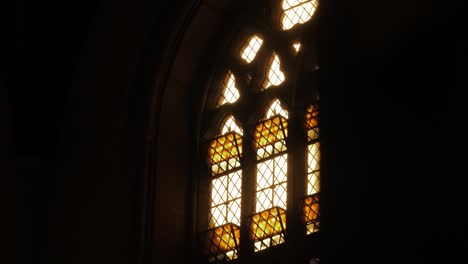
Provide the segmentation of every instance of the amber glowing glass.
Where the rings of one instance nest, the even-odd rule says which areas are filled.
[[[214,175],[222,173],[231,170],[240,166],[240,158],[242,154],[242,138],[240,134],[234,133],[229,133],[219,137],[211,141],[209,147],[208,151],[209,163],[211,167],[212,173]]]
[[[318,139],[319,135],[319,129],[318,125],[319,119],[318,113],[319,115],[319,110],[317,105],[311,105],[307,108],[306,117],[306,127],[308,131],[308,139],[309,141],[313,140]]]
[[[310,234],[318,231],[319,229],[319,198],[318,193],[313,195],[307,196],[304,200],[303,212],[304,214],[304,221],[306,225],[307,230],[307,234]]]
[[[318,6],[318,0],[283,0],[282,4],[283,12],[281,17],[282,29],[285,30],[289,30],[297,24],[303,24],[310,20],[314,14]]]
[[[275,245],[280,244],[284,242],[284,233],[286,229],[286,211],[283,209],[278,207],[274,207],[267,210],[257,213],[253,215],[248,218],[248,222],[250,231],[250,238],[254,243],[254,250],[259,251]]]
[[[264,121],[260,123],[256,126],[256,130],[254,136],[255,142],[257,150],[257,160],[269,157],[269,156],[285,151],[286,149],[287,128],[288,126],[287,119],[281,116],[277,116],[270,119]]]
[[[238,253],[240,237],[240,231],[239,226],[230,223],[225,225],[215,228],[209,230],[205,233],[204,240],[204,254],[207,256],[210,263],[223,263],[224,261],[231,260],[238,258]]]

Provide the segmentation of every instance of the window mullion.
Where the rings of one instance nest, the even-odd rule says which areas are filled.
[[[302,218],[300,203],[301,199],[305,196],[306,192],[306,144],[305,146],[306,138],[303,119],[304,112],[296,105],[290,110],[289,131],[288,130],[289,135],[287,140],[288,148],[288,191],[287,195],[288,197],[287,226],[286,239],[291,247],[301,246],[301,237],[305,234],[305,229]]]
[[[252,136],[255,126],[247,125],[245,129],[246,133],[244,133],[243,142],[243,155],[241,161],[243,165],[242,191],[241,210],[241,220],[240,253],[240,257],[248,257],[253,251],[249,236],[249,226],[245,223],[245,219],[250,215],[254,213],[256,178],[256,153],[254,147],[254,141]]]

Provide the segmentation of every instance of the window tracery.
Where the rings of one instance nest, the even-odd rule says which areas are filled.
[[[316,234],[319,229],[320,157],[319,126],[318,121],[318,99],[313,97],[296,99],[293,90],[297,89],[294,75],[288,77],[281,60],[287,56],[301,57],[303,52],[307,52],[307,40],[297,40],[299,36],[282,46],[267,41],[275,38],[269,36],[270,32],[253,32],[245,36],[240,36],[244,41],[239,46],[237,56],[244,64],[234,66],[238,68],[255,62],[259,66],[248,68],[247,74],[235,74],[228,69],[218,93],[215,111],[228,111],[228,115],[224,117],[216,137],[208,139],[208,167],[210,171],[210,180],[207,225],[202,237],[203,252],[210,263],[222,263],[243,257],[242,250],[249,250],[244,256],[267,250],[288,242],[287,224],[289,216],[297,215],[297,219],[303,222],[303,236]],[[283,0],[279,6],[281,13],[277,18],[280,32],[289,30],[311,22],[318,6],[317,0]],[[301,152],[303,156],[303,169],[300,174],[290,168],[294,162],[290,159]],[[303,192],[289,186],[291,179],[303,177]],[[259,111],[263,114],[257,118],[250,118],[256,113],[251,109],[259,109],[266,97],[267,107]],[[241,95],[236,84],[238,80],[249,84]],[[302,193],[301,199],[295,200],[288,194],[292,191]],[[287,138],[290,134],[303,137],[303,140]],[[256,106],[245,108],[247,100]],[[259,76],[256,82],[249,82],[253,76]],[[242,102],[238,105],[226,107],[235,102]],[[286,53],[284,46],[293,50]],[[288,60],[298,63],[293,57]],[[288,144],[296,144],[292,149]],[[239,126],[238,117],[243,125]],[[300,126],[302,130],[293,129]]]

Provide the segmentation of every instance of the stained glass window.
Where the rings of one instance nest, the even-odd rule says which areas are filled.
[[[254,237],[256,251],[265,249],[270,246],[280,244],[284,242],[284,231],[286,223],[285,217],[276,218],[286,209],[287,197],[287,155],[286,151],[287,125],[288,127],[287,118],[288,114],[286,110],[282,108],[279,100],[273,100],[267,109],[265,116],[267,119],[259,123],[256,127],[254,138],[257,151],[256,196],[255,210],[256,214],[251,217],[251,231]],[[274,226],[271,221],[280,224],[281,229],[259,225],[264,222]],[[261,222],[255,224],[256,219]],[[271,217],[273,211],[276,215]]]
[[[313,58],[315,49],[308,49],[312,38],[305,37],[303,32],[289,29],[306,28],[300,25],[311,20],[318,6],[318,0],[284,0],[252,4],[252,8],[259,8],[260,15],[249,21],[260,21],[271,4],[276,5],[280,13],[271,27],[248,27],[245,31],[235,30],[236,38],[228,52],[221,52],[221,68],[215,69],[220,75],[213,80],[221,79],[221,84],[209,85],[214,89],[208,99],[205,123],[212,123],[201,129],[210,138],[204,138],[206,148],[203,153],[208,165],[202,176],[204,184],[201,189],[204,193],[202,204],[204,217],[200,217],[203,227],[200,233],[202,250],[209,263],[223,263],[246,258],[285,247],[292,234],[302,233],[303,239],[313,237],[319,231],[320,153],[318,108],[315,87],[298,83],[308,79],[300,75],[310,73],[310,67],[300,64]],[[290,225],[289,235],[287,228],[287,217],[294,223],[302,222],[302,226]],[[317,259],[317,254],[308,255],[309,259]],[[223,117],[220,126],[213,125],[220,121],[219,117]],[[307,96],[298,100],[299,93]],[[288,67],[293,66],[297,74]],[[303,92],[309,89],[313,92]]]
[[[206,234],[205,253],[209,255],[212,262],[222,259],[232,259],[237,258],[237,249],[239,242],[239,226],[241,222],[240,215],[241,211],[242,173],[240,159],[242,155],[242,129],[237,125],[233,116],[228,116],[222,123],[220,128],[221,134],[209,142],[208,154],[212,177],[210,187],[211,192],[210,203],[209,227],[211,228]]]
[[[318,195],[320,188],[319,180],[320,178],[320,165],[319,167],[320,155],[319,130],[318,123],[318,105],[311,105],[307,108],[306,117],[307,139],[308,139],[307,152],[307,193],[308,197],[304,200],[304,214],[307,232],[308,235],[319,230],[319,218],[318,220],[319,213],[318,209],[319,209]]]

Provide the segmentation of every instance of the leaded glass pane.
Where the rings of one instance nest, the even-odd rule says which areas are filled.
[[[240,95],[235,82],[236,82],[234,74],[230,71],[229,71],[224,80],[222,86],[221,95],[219,96],[218,103],[218,107],[227,103],[233,103],[237,101],[239,99]]]
[[[241,50],[240,55],[241,53],[241,58],[248,63],[252,62],[254,59],[257,53],[261,47],[263,43],[263,39],[262,39],[256,35],[252,35],[249,39],[244,45]]]
[[[210,227],[214,227],[226,224],[227,223],[232,223],[240,225],[241,192],[242,192],[241,184],[242,180],[242,170],[238,170],[230,174],[212,179],[211,184],[211,198],[210,221]]]
[[[286,229],[286,211],[283,209],[278,207],[274,207],[269,209],[255,214],[251,216],[247,219],[249,226],[250,238],[254,244],[254,252],[260,251],[273,246],[280,244],[284,242],[284,233]]]
[[[281,70],[280,60],[277,54],[275,53],[274,52],[271,58],[267,70],[267,75],[263,84],[263,89],[267,89],[272,86],[276,86],[281,84],[285,79],[285,75],[284,74]]]
[[[256,199],[256,212],[262,211],[277,206],[286,209],[287,197],[287,155],[286,153],[280,156],[257,163],[257,176]]]
[[[281,17],[282,26],[283,30],[289,30],[297,24],[303,24],[310,20],[314,14],[318,5],[318,0],[284,0],[282,5],[283,9],[282,19]]]

